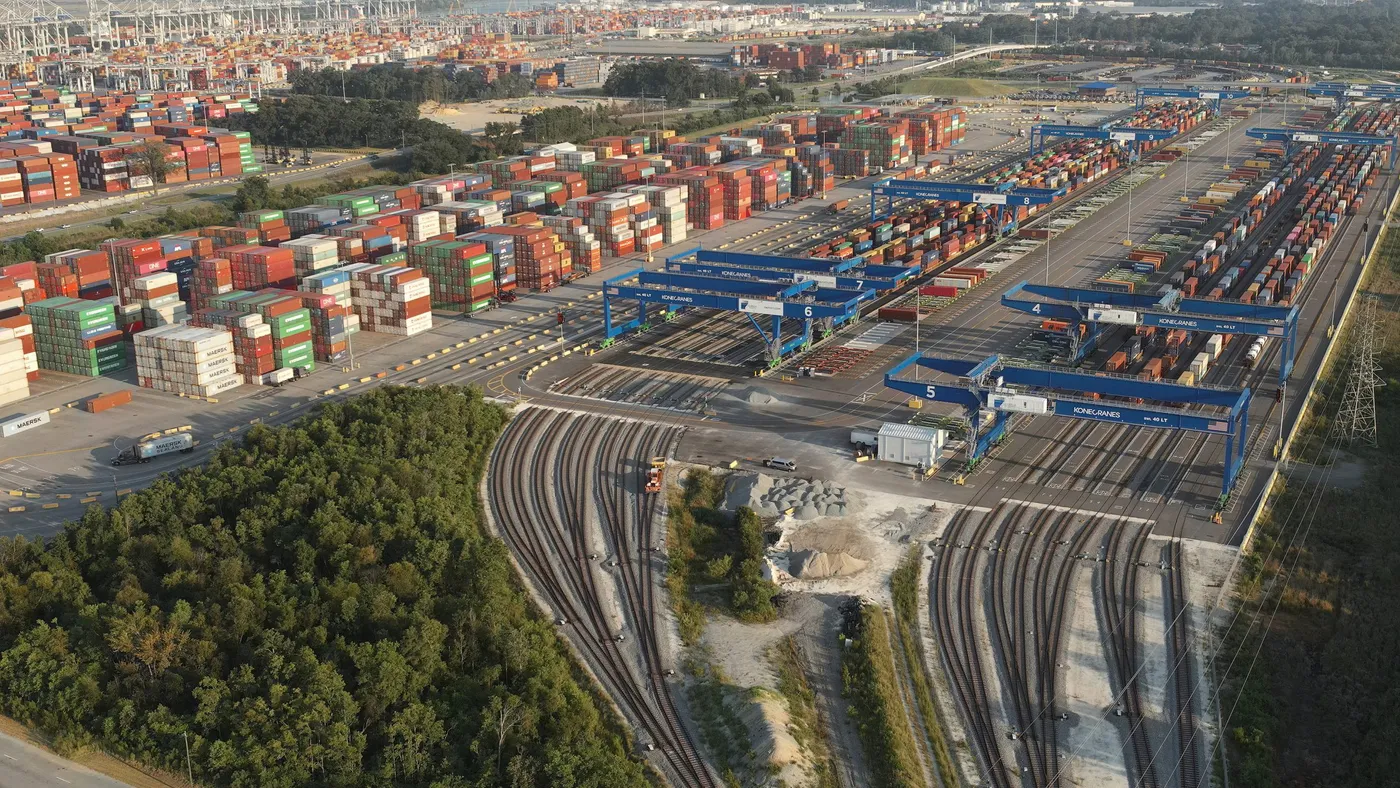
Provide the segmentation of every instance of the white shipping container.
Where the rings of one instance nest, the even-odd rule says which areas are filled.
[[[50,415],[47,410],[25,415],[0,423],[0,434],[7,438],[24,431],[50,423]]]

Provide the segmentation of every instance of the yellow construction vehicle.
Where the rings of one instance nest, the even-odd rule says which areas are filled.
[[[652,457],[650,463],[650,467],[647,471],[647,475],[644,490],[647,493],[657,493],[661,492],[666,463],[666,457]]]

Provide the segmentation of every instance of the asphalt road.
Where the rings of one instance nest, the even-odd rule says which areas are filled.
[[[58,232],[109,223],[114,216],[122,218],[136,218],[160,214],[171,208],[181,209],[207,203],[206,199],[192,196],[177,203],[166,203],[149,207],[142,207],[146,200],[133,200],[125,213],[75,220],[71,217],[82,216],[83,210],[76,210],[71,214],[60,214],[41,219],[16,219],[16,225],[24,228],[3,239],[7,241],[15,240],[34,229],[35,222],[41,226],[41,231]],[[283,186],[327,177],[365,166],[365,161],[346,154],[338,159],[331,159],[320,162],[310,168],[297,167],[287,171],[270,170],[263,173],[274,185]],[[243,178],[216,181],[198,181],[165,188],[152,196],[162,198],[185,192],[191,193],[221,186],[236,186]],[[380,154],[381,159],[398,155],[405,151],[401,149]],[[102,206],[93,205],[90,210],[103,210]],[[0,233],[8,229],[8,225],[0,225]]]
[[[0,788],[124,788],[127,784],[98,773],[9,735],[0,734]]]

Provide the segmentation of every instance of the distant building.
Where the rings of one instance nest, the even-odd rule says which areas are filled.
[[[1093,100],[1100,100],[1116,94],[1119,89],[1115,83],[1103,81],[1088,83],[1081,85],[1077,88],[1078,95],[1082,98]]]

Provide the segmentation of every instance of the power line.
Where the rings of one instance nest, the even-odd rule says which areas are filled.
[[[1359,441],[1375,447],[1377,441],[1377,425],[1375,401],[1375,390],[1385,384],[1378,374],[1381,368],[1375,360],[1378,323],[1376,311],[1378,300],[1371,295],[1362,299],[1351,339],[1352,344],[1347,386],[1338,416],[1338,425],[1345,437],[1354,444]]]

